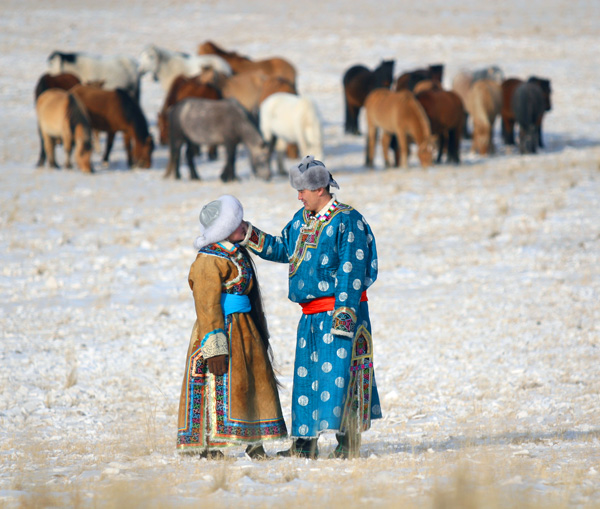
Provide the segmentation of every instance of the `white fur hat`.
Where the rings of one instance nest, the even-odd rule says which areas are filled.
[[[290,182],[293,188],[297,190],[314,190],[330,186],[339,189],[339,185],[332,177],[330,173],[322,162],[314,159],[313,155],[306,155],[298,165],[291,168],[289,172],[290,176]]]
[[[231,195],[224,195],[216,200],[212,201],[203,207],[199,215],[201,235],[196,238],[194,245],[196,249],[200,249],[210,244],[222,241],[228,238],[239,226],[243,219],[243,208],[238,199]]]

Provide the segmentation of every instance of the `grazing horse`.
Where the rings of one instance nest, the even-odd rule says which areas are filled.
[[[515,145],[514,132],[514,126],[516,119],[515,114],[512,108],[512,98],[517,87],[524,82],[517,78],[511,78],[506,80],[502,83],[503,103],[501,114],[502,118],[502,136],[506,145]],[[543,91],[545,107],[545,111],[550,111],[551,107],[551,89],[550,80],[533,76],[531,76],[528,81],[539,85]],[[538,127],[538,142],[540,147],[544,148],[541,129],[541,117]]]
[[[414,140],[418,147],[418,155],[420,162],[423,167],[431,165],[433,140],[431,133],[430,123],[424,110],[411,91],[405,90],[397,92],[386,89],[376,89],[370,93],[365,101],[365,106],[368,128],[366,151],[366,166],[372,168],[378,128],[383,131],[382,140],[383,155],[386,167],[390,166],[388,151],[392,135],[397,137],[399,147],[395,151],[395,166],[408,167],[409,136]]]
[[[75,160],[81,171],[89,173],[93,172],[91,161],[92,148],[91,141],[91,129],[90,122],[85,108],[78,98],[71,93],[57,88],[52,88],[41,93],[36,102],[36,109],[41,146],[40,157],[36,166],[43,167],[47,155],[49,167],[58,168],[55,157],[55,144],[62,142],[66,155],[66,168],[72,168],[71,157],[73,147],[75,143]]]
[[[235,98],[243,107],[257,117],[260,104],[265,98],[274,93],[279,92],[285,92],[296,94],[296,88],[292,83],[285,79],[280,77],[267,75],[260,71],[246,72],[229,77],[222,88],[223,98]]]
[[[213,41],[206,41],[198,46],[198,55],[207,55],[212,54],[217,55],[226,60],[235,74],[249,72],[259,71],[271,76],[283,78],[295,86],[296,80],[296,69],[290,62],[280,57],[275,57],[259,60],[252,60],[233,51],[228,51],[218,46]]]
[[[235,179],[235,163],[237,146],[241,141],[249,151],[253,171],[260,177],[266,179],[270,178],[268,163],[268,149],[257,127],[249,117],[245,109],[234,100],[230,99],[213,100],[193,98],[187,98],[173,105],[168,112],[170,156],[165,178],[174,173],[176,179],[180,178],[179,162],[182,144],[187,143],[186,157],[192,179],[199,179],[194,163],[194,144],[224,144],[227,152],[227,161],[220,178],[226,183]]]
[[[221,91],[212,85],[198,82],[197,77],[189,78],[180,74],[174,81],[167,94],[162,108],[158,114],[159,139],[162,145],[167,145],[168,141],[168,125],[167,112],[168,108],[177,102],[188,97],[193,97],[209,99],[222,99]]]
[[[64,90],[68,90],[74,86],[81,83],[80,79],[72,73],[64,73],[56,75],[53,75],[46,73],[41,76],[36,84],[34,95],[34,103],[41,94],[41,93],[51,88],[58,88]]]
[[[431,128],[431,133],[438,136],[438,145],[439,149],[438,153],[437,162],[441,162],[443,152],[445,147],[447,147],[447,162],[460,163],[460,143],[465,113],[463,103],[458,94],[451,91],[447,91],[439,89],[428,89],[416,94],[416,97],[422,106],[429,119]]]
[[[154,146],[153,139],[149,132],[147,122],[139,104],[130,97],[125,91],[120,89],[112,90],[105,90],[89,85],[78,85],[70,89],[84,104],[89,114],[92,128],[107,133],[106,146],[103,161],[107,166],[116,132],[123,132],[128,167],[151,168],[151,157]]]
[[[466,98],[471,85],[477,81],[484,79],[489,79],[498,83],[501,84],[504,78],[504,74],[498,66],[493,65],[472,71],[464,69],[459,71],[454,77],[452,83],[452,90],[459,95],[463,102],[466,103]],[[463,133],[466,138],[471,138],[467,128],[467,122],[468,114],[466,114]]]
[[[414,87],[421,81],[428,80],[436,81],[441,84],[442,83],[444,66],[443,64],[433,64],[435,65],[430,65],[425,69],[418,69],[404,73],[396,80],[395,89],[396,91],[405,90],[409,90],[414,91]]]
[[[392,82],[393,76],[394,60],[383,60],[376,69],[372,71],[362,65],[355,65],[351,67],[344,73],[343,80],[345,107],[345,132],[351,134],[359,135],[358,120],[360,109],[364,104],[366,98],[371,91],[377,88],[389,88]]]
[[[468,113],[472,116],[473,122],[473,131],[472,152],[476,152],[482,155],[486,155],[494,152],[493,137],[493,125],[502,108],[502,92],[501,87],[496,81],[484,79],[475,82],[470,88],[466,99],[465,106]]]
[[[316,104],[308,98],[285,92],[278,92],[269,96],[261,103],[259,116],[260,122],[260,130],[264,139],[269,145],[269,165],[274,148],[277,152],[278,170],[280,174],[287,174],[284,165],[284,154],[287,144],[293,143],[299,145],[300,153],[307,154],[313,154],[318,160],[323,158],[323,143],[322,122]]]
[[[48,58],[48,67],[50,74],[55,75],[63,73],[70,73],[76,75],[82,83],[97,81],[104,81],[104,88],[109,89],[122,88],[133,98],[139,102],[140,94],[140,77],[137,62],[133,58],[126,56],[98,56],[82,52],[68,53],[54,51]]]
[[[530,153],[536,153],[538,145],[542,147],[541,138],[541,124],[544,113],[549,109],[548,99],[538,81],[530,79],[525,83],[520,84],[515,90],[511,102],[511,107],[513,111],[517,122],[519,126],[519,148],[521,154]]]
[[[176,77],[182,74],[189,77],[199,75],[205,68],[212,68],[228,76],[232,74],[231,68],[225,60],[216,55],[190,55],[185,53],[173,51],[153,45],[149,45],[144,49],[139,58],[139,68],[140,76],[148,72],[152,74],[155,81],[159,81],[161,86],[165,91],[169,90],[172,83]]]

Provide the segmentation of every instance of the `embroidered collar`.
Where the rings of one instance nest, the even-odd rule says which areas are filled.
[[[339,202],[337,200],[335,195],[332,195],[332,197],[329,201],[317,214],[309,216],[310,219],[315,218],[322,222],[325,222],[329,220],[332,214],[338,206]]]
[[[222,248],[229,253],[234,253],[237,249],[237,245],[230,242],[226,240],[216,243]]]

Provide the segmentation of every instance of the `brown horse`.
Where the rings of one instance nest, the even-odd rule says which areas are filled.
[[[433,142],[430,123],[424,110],[411,92],[407,90],[396,92],[381,88],[373,91],[368,95],[365,101],[365,108],[368,126],[366,153],[366,166],[372,168],[378,127],[383,131],[382,140],[383,155],[386,167],[390,166],[388,151],[392,135],[396,135],[399,146],[395,151],[395,166],[408,167],[409,136],[414,140],[418,147],[418,156],[423,168],[432,164],[432,150]]]
[[[254,71],[261,71],[270,76],[278,76],[283,78],[295,85],[296,81],[296,69],[291,63],[284,59],[279,57],[275,57],[261,60],[253,60],[245,56],[243,56],[233,51],[228,51],[220,47],[211,41],[206,41],[198,46],[198,54],[214,54],[219,56],[228,62],[234,74],[245,72]]]
[[[284,92],[296,94],[296,89],[294,84],[283,78],[275,76],[270,76],[260,71],[253,71],[236,74],[228,78],[223,87],[222,92],[224,98],[235,98],[247,111],[257,116],[259,107],[262,101],[274,93],[279,92]]]
[[[354,65],[345,71],[342,81],[344,91],[345,111],[345,131],[346,133],[359,135],[358,120],[360,110],[363,106],[366,98],[370,92],[378,88],[389,88],[393,78],[393,70],[395,62],[392,60],[383,61],[372,71],[360,64]]]
[[[91,173],[93,169],[91,163],[92,148],[91,143],[91,130],[90,121],[84,106],[75,95],[62,89],[52,88],[41,93],[36,102],[36,110],[38,121],[38,129],[42,146],[37,166],[42,168],[47,158],[49,167],[58,168],[55,157],[55,145],[62,142],[66,155],[65,168],[72,168],[71,157],[74,141],[75,147],[75,160],[80,169],[84,172]]]
[[[414,87],[420,82],[426,80],[431,80],[436,81],[441,84],[442,83],[444,66],[443,64],[433,64],[435,65],[430,65],[425,69],[418,69],[404,73],[397,78],[395,88],[396,91],[405,90],[409,90],[414,91]]]
[[[151,168],[151,157],[154,146],[153,139],[149,132],[147,121],[138,103],[123,89],[105,90],[87,85],[77,85],[70,90],[84,103],[89,115],[92,128],[100,131],[107,132],[107,139],[103,162],[107,164],[116,133],[123,132],[128,167]]]
[[[158,114],[157,124],[159,128],[160,143],[163,145],[168,145],[168,126],[167,111],[170,106],[183,99],[189,97],[195,97],[209,99],[222,99],[221,91],[212,85],[204,83],[199,83],[197,77],[187,77],[183,75],[179,75],[173,82],[167,94],[162,108]]]
[[[445,147],[447,147],[447,162],[460,163],[460,142],[462,133],[465,114],[463,103],[459,96],[455,92],[438,89],[428,89],[416,94],[416,98],[421,104],[429,119],[432,134],[438,136],[438,145],[439,149],[438,153],[437,162],[441,162],[443,152]]]
[[[439,91],[443,90],[440,82],[436,80],[423,80],[419,82],[414,86],[413,92],[416,97],[420,92],[428,90],[434,90]]]
[[[65,73],[56,75],[52,75],[48,73],[44,73],[39,79],[36,85],[34,95],[34,102],[36,102],[41,93],[51,88],[58,88],[64,90],[69,90],[74,86],[81,83],[80,79],[76,76],[70,73]]]
[[[486,155],[494,152],[493,137],[493,125],[496,118],[500,113],[502,106],[502,94],[501,85],[492,80],[486,79],[474,82],[468,92],[465,106],[468,114],[472,116],[473,122],[473,131],[472,152],[476,152],[482,155]]]

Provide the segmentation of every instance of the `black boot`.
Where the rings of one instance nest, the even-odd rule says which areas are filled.
[[[277,456],[284,457],[296,457],[313,459],[317,459],[319,454],[317,444],[317,438],[303,439],[298,437],[292,445],[290,449],[277,452]]]
[[[261,442],[257,444],[252,444],[247,446],[245,453],[250,459],[255,460],[261,460],[268,459],[268,457]]]
[[[337,458],[346,459],[359,457],[359,454],[361,439],[360,433],[350,433],[349,431],[344,434],[336,433],[336,439],[338,444],[334,450],[330,453],[329,458],[332,459]]]

